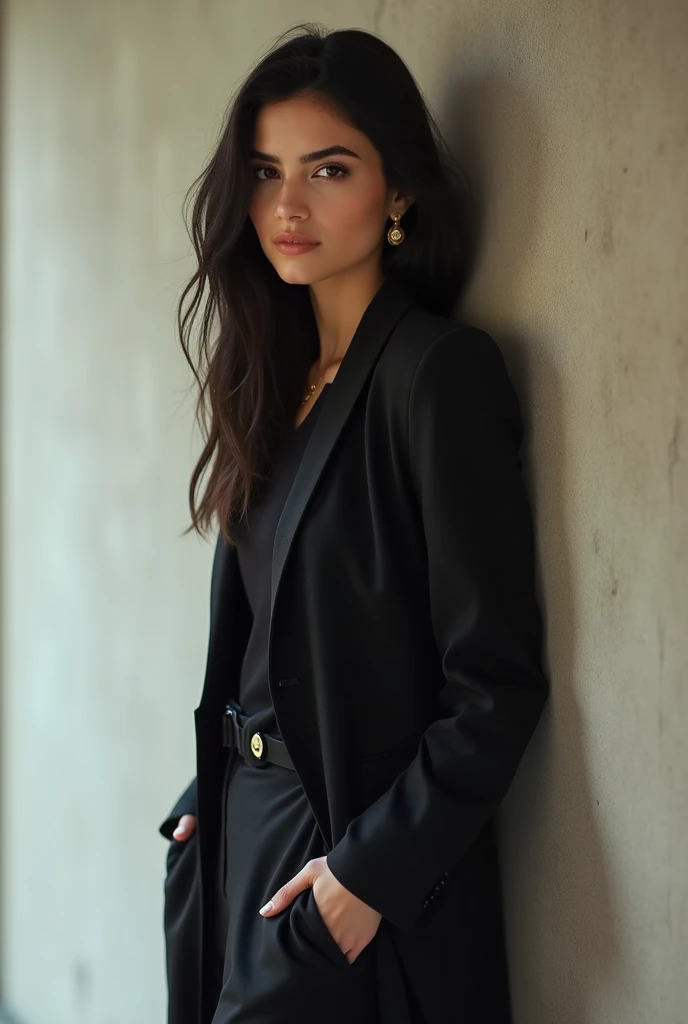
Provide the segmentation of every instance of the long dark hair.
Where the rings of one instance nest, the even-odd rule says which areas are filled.
[[[284,431],[293,424],[311,364],[319,357],[319,342],[308,286],[284,283],[263,253],[248,211],[255,182],[249,157],[257,114],[264,104],[303,94],[323,99],[366,136],[380,153],[386,182],[416,199],[403,217],[404,241],[400,246],[383,246],[382,274],[401,280],[428,309],[449,316],[467,279],[473,244],[473,209],[467,174],[453,159],[415,80],[398,54],[377,36],[361,30],[328,31],[319,24],[305,23],[286,30],[250,72],[227,107],[218,143],[204,169],[185,195],[182,211],[199,265],[183,291],[176,311],[181,345],[199,388],[196,413],[204,444],[190,481],[189,502],[192,522],[186,530],[206,535],[215,517],[226,541],[233,545],[232,524],[245,514],[255,489],[267,478]],[[195,323],[199,325],[195,359],[191,352],[191,335]],[[209,475],[199,501],[198,488],[207,469]],[[194,200],[189,224],[188,206]]]

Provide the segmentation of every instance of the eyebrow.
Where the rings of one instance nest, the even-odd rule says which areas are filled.
[[[359,155],[344,146],[335,145],[324,149],[305,154],[299,157],[299,163],[306,164],[329,156],[338,155],[346,155],[361,159]],[[276,164],[281,164],[280,159],[276,156],[265,153],[258,150],[252,149],[250,152],[250,157],[259,159]]]

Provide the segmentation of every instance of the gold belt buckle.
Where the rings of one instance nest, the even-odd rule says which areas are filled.
[[[258,759],[262,759],[264,754],[264,743],[260,732],[256,732],[251,736],[250,745],[251,751]]]

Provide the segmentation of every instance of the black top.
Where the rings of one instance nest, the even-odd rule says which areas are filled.
[[[273,545],[276,527],[302,457],[308,439],[330,384],[326,382],[320,395],[303,421],[286,436],[269,480],[263,483],[258,498],[249,508],[246,519],[241,521],[235,532],[239,567],[253,618],[240,673],[239,701],[245,712],[251,715],[272,707],[272,701],[268,686],[268,646]],[[276,721],[263,726],[266,731],[278,736]]]

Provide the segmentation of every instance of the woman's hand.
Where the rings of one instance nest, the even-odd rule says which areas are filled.
[[[284,910],[301,891],[312,885],[315,902],[328,929],[349,962],[352,963],[373,938],[378,930],[382,915],[362,901],[342,885],[331,872],[324,856],[311,860],[269,900],[259,912],[264,916],[271,916]]]
[[[193,834],[196,828],[196,816],[189,814],[181,815],[177,828],[173,831],[173,837],[175,840],[182,841],[188,840]]]

